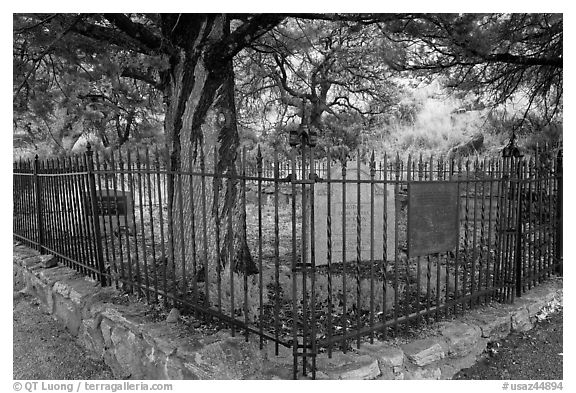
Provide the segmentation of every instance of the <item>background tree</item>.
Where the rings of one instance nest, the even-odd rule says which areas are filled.
[[[249,47],[236,60],[239,105],[242,118],[262,120],[263,124],[256,125],[271,133],[277,148],[280,140],[287,146],[286,138],[278,138],[279,134],[286,136],[289,130],[305,124],[316,129],[324,147],[333,146],[355,149],[359,142],[360,129],[367,126],[376,116],[391,112],[396,105],[401,90],[386,61],[394,50],[387,39],[381,35],[373,24],[363,25],[355,21],[336,21],[287,19]]]
[[[415,72],[427,78],[445,77],[447,86],[480,94],[492,106],[502,105],[514,99],[524,99],[524,111],[521,118],[525,119],[531,111],[538,113],[548,122],[561,118],[563,99],[563,19],[562,14],[525,14],[412,14],[398,15],[396,21],[380,26],[384,35],[404,48],[394,62],[396,69]]]
[[[110,52],[103,43],[88,43],[85,39],[71,34],[72,23],[78,23],[77,18],[68,22],[59,20],[58,15],[29,16],[15,14],[14,19],[14,127],[16,132],[24,131],[30,136],[29,143],[49,141],[51,154],[69,152],[81,136],[91,135],[97,138],[104,147],[122,145],[129,140],[158,135],[161,128],[161,105],[160,96],[154,87],[141,81],[122,77],[130,65],[140,63],[141,59],[130,57],[128,53]],[[50,23],[66,26],[63,32],[54,28]]]

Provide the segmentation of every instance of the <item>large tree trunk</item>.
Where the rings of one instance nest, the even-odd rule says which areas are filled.
[[[244,280],[239,275],[256,272],[247,246],[244,233],[245,217],[241,204],[238,180],[226,178],[237,175],[239,141],[234,100],[234,75],[231,60],[214,65],[214,54],[194,43],[191,50],[184,50],[172,60],[167,93],[170,104],[166,110],[165,129],[169,143],[169,171],[189,173],[216,173],[225,177],[189,175],[171,175],[168,186],[168,194],[171,249],[169,253],[171,261],[171,276],[176,280],[179,292],[200,296],[196,300],[201,300],[233,316],[238,316],[232,309],[239,309],[239,300],[244,298],[243,293],[238,292]],[[200,32],[190,32],[198,35],[198,40],[212,41],[221,40],[229,33],[229,24],[224,15],[212,15],[205,18]]]

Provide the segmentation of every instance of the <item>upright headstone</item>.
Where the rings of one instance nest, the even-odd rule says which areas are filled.
[[[473,220],[475,209],[476,211],[476,218],[479,222],[483,217],[485,221],[491,221],[495,223],[499,211],[501,179],[473,173],[468,174],[464,173],[458,173],[450,176],[450,181],[457,183],[459,185],[460,205],[460,220],[465,221],[467,216],[470,221]]]
[[[358,179],[365,181],[371,179],[369,166],[361,165],[359,171],[355,163],[347,167],[345,183],[342,182],[342,168],[339,166],[331,171],[331,181],[325,178],[324,182],[316,183],[314,189],[314,230],[315,262],[316,266],[328,264],[328,240],[330,231],[331,249],[331,259],[332,263],[356,261],[358,254],[357,247],[360,243],[360,260],[368,263],[373,255],[373,261],[383,260],[384,254],[384,243],[386,238],[386,255],[388,260],[394,259],[395,233],[395,188],[393,184],[387,184],[385,188],[383,183],[357,182]],[[358,218],[360,225],[360,241],[358,244]],[[328,227],[328,209],[330,205],[330,227]],[[330,186],[330,199],[328,199],[328,190]],[[360,197],[358,201],[358,187],[360,191]],[[343,203],[343,193],[345,193],[345,203]],[[372,200],[371,186],[374,191]],[[360,206],[360,213],[358,216],[358,206]]]

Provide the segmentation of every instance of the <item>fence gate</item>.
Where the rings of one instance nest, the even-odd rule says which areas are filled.
[[[291,252],[292,290],[292,320],[293,378],[297,379],[299,370],[298,364],[300,360],[302,373],[305,377],[311,372],[311,377],[315,380],[317,347],[316,332],[316,282],[315,247],[314,243],[315,233],[314,219],[315,215],[314,202],[314,191],[315,183],[319,180],[314,170],[314,164],[313,149],[302,148],[300,175],[297,173],[296,160],[295,154],[291,158],[291,171],[289,175],[292,191],[291,207],[292,211],[292,248]]]

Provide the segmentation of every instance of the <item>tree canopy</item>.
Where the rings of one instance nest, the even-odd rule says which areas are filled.
[[[563,14],[419,14],[415,15],[402,15],[393,23],[388,24],[382,31],[388,38],[405,48],[395,62],[395,68],[414,72],[431,77],[444,75],[449,86],[482,94],[493,105],[503,104],[521,92],[526,98],[525,117],[531,109],[538,108],[549,121],[561,115],[563,91]]]
[[[13,14],[13,100],[15,137],[33,141],[48,140],[61,151],[67,151],[81,135],[97,136],[103,145],[112,148],[140,136],[159,136],[166,149],[168,222],[175,227],[204,228],[199,212],[193,212],[191,184],[175,182],[174,172],[202,169],[206,162],[219,174],[202,191],[211,209],[208,216],[210,264],[233,264],[236,271],[254,270],[243,230],[246,215],[238,201],[237,167],[240,145],[238,124],[252,124],[262,131],[271,128],[285,136],[288,127],[313,126],[332,144],[354,146],[359,128],[389,111],[404,112],[399,97],[402,78],[433,78],[440,75],[446,85],[482,94],[495,105],[523,96],[527,97],[526,112],[539,109],[549,120],[562,114],[562,15],[543,14],[153,14],[132,13],[126,14]],[[216,236],[227,216],[232,218],[232,241]],[[183,249],[176,243],[190,241],[194,233],[187,232],[186,238],[173,238],[175,250]],[[190,227],[187,220],[198,221]]]
[[[96,135],[104,145],[120,145],[134,137],[163,137],[177,165],[183,144],[213,141],[228,146],[220,153],[233,159],[235,148],[238,130],[234,127],[223,127],[211,137],[203,127],[209,111],[228,88],[228,105],[238,105],[238,116],[219,109],[224,124],[238,123],[281,132],[290,122],[311,124],[327,135],[334,131],[334,124],[365,121],[392,110],[398,105],[401,88],[396,81],[405,76],[431,78],[442,77],[446,86],[477,93],[492,105],[502,104],[513,98],[525,98],[525,117],[531,111],[539,111],[549,122],[562,116],[563,18],[560,14],[142,14],[14,14],[13,65],[13,85],[14,129],[19,138],[30,141],[50,140],[65,151],[82,134]]]

